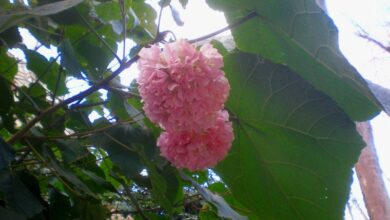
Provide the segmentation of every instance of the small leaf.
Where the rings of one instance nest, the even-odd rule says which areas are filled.
[[[178,11],[171,5],[169,5],[169,7],[171,11],[172,16],[175,22],[178,26],[183,26],[184,24],[184,23],[180,17],[180,15]]]
[[[82,157],[86,156],[87,155],[91,153],[87,150],[87,147],[82,145],[79,141],[73,140],[57,140],[56,143],[61,152],[63,161],[66,163],[70,163],[74,162]]]
[[[62,75],[62,80],[59,80],[59,84],[57,84],[58,75],[60,74],[59,69],[60,71],[60,66],[55,62],[57,61],[51,58],[49,62],[43,55],[33,50],[24,50],[25,55],[27,60],[27,68],[35,73],[37,77],[41,79],[42,82],[46,84],[48,89],[52,92],[56,91],[56,95],[64,95],[68,93],[68,90],[66,86],[65,81]]]
[[[112,192],[117,192],[115,188],[112,184],[101,177],[97,175],[93,172],[89,171],[90,170],[81,169],[81,172],[90,178],[95,185],[102,188],[101,193],[103,193],[107,191],[108,190]]]
[[[133,9],[140,24],[139,24],[142,29],[145,29],[146,32],[151,35],[152,39],[155,34],[157,27],[155,21],[157,17],[157,14],[153,7],[148,4],[144,2],[138,1],[133,1],[133,3],[131,7]]]
[[[160,173],[158,172],[157,167],[146,159],[144,159],[151,182],[152,186],[152,192],[153,196],[161,205],[164,208],[171,214],[173,209],[173,204],[169,199],[167,196],[167,187],[168,189],[167,183]]]
[[[64,40],[59,48],[59,49],[61,53],[61,63],[68,71],[69,69],[70,74],[75,77],[81,79],[83,78],[81,74],[82,70],[82,69],[78,61],[77,61],[75,53],[69,39],[65,39],[67,40]]]
[[[48,162],[53,169],[61,176],[76,187],[78,191],[83,192],[90,195],[94,195],[93,194],[87,186],[72,172],[68,170],[67,170],[61,166],[51,151],[48,147],[44,147],[43,151],[43,155],[48,159]]]
[[[102,3],[95,7],[96,12],[99,17],[99,18],[108,23],[108,22],[116,20],[120,20],[122,19],[120,7],[119,3],[114,1],[110,1],[108,2]]]
[[[168,6],[171,2],[171,0],[160,0],[158,3],[160,7],[164,7]]]
[[[114,115],[120,119],[122,120],[130,118],[129,117],[129,115],[126,110],[125,105],[125,101],[123,97],[119,94],[118,93],[109,91],[107,95],[107,98],[109,102],[109,106],[113,114]]]
[[[1,47],[0,50],[0,74],[5,78],[10,81],[13,81],[15,75],[16,75],[18,68],[17,61],[13,58],[9,57],[5,48],[6,47]]]
[[[179,0],[180,4],[182,5],[183,9],[185,9],[188,3],[188,0]]]
[[[0,46],[5,46],[9,48],[11,48],[16,44],[22,41],[22,37],[20,35],[18,27],[15,26],[8,29],[1,33],[0,34]],[[2,45],[5,43],[7,45]]]

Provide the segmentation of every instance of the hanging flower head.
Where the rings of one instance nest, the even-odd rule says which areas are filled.
[[[140,58],[138,65],[141,72],[137,81],[139,85],[139,90],[144,102],[144,109],[146,114],[153,122],[157,123],[164,129],[177,131],[184,130],[201,130],[214,124],[217,117],[217,111],[222,109],[230,91],[229,83],[220,69],[223,64],[222,57],[215,48],[208,44],[203,45],[199,51],[192,45],[186,41],[181,40],[176,42],[167,44],[162,51],[158,46],[154,45],[149,48],[142,49],[139,54]]]
[[[230,86],[224,74],[220,69],[223,65],[223,58],[211,44],[205,44],[199,50],[184,39],[167,45],[161,50],[157,45],[153,45],[149,48],[145,48],[140,51],[138,66],[141,72],[137,80],[141,97],[144,103],[144,109],[148,118],[165,130],[157,140],[157,144],[160,148],[161,155],[168,159],[173,165],[179,168],[187,168],[192,171],[204,169],[214,166],[226,156],[234,137],[231,122],[228,121],[229,116],[227,112],[222,110],[229,94]]]
[[[160,147],[161,155],[168,159],[170,162],[178,168],[187,168],[192,171],[206,169],[206,168],[215,166],[218,162],[225,158],[230,147],[234,137],[231,122],[228,121],[228,113],[224,111],[219,112],[217,120],[213,126],[201,132],[189,131],[182,131],[176,132],[167,131],[162,133],[158,139],[157,144]]]

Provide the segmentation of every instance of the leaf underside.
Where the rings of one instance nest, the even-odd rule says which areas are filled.
[[[300,1],[296,0],[288,1],[276,1],[272,0],[252,1],[248,0],[239,2],[228,0],[208,0],[209,5],[216,9],[224,10],[229,24],[253,11],[258,13],[257,17],[233,29],[232,33],[238,48],[243,51],[257,54],[276,63],[288,66],[316,88],[329,96],[354,120],[361,121],[370,119],[379,113],[381,107],[379,103],[369,90],[365,81],[340,52],[338,44],[338,31],[332,20],[317,6],[314,0]]]

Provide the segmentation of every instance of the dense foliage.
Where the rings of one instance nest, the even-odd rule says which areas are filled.
[[[155,141],[162,131],[144,116],[136,82],[122,86],[117,78],[120,73],[136,63],[140,49],[154,43],[164,43],[170,33],[159,31],[160,9],[155,9],[143,0],[46,0],[0,1],[0,219],[105,219],[118,215],[130,215],[136,219],[181,219],[185,218],[216,219],[222,218],[251,219],[342,219],[350,188],[353,167],[364,144],[355,129],[354,121],[367,120],[378,114],[381,108],[362,78],[340,53],[337,41],[337,30],[332,21],[316,4],[314,0],[299,1],[265,0],[207,0],[208,6],[224,12],[231,29],[237,48],[229,52],[218,40],[212,43],[224,57],[224,71],[232,89],[225,107],[233,124],[235,138],[228,156],[214,168],[198,172],[177,169],[161,157]],[[83,80],[89,87],[77,94],[70,94],[68,81]],[[33,49],[21,37],[21,30],[28,30],[41,45]],[[181,23],[169,0],[160,0],[159,4],[162,10],[172,10],[177,22]],[[59,55],[49,58],[40,47],[56,47]],[[118,46],[125,38],[130,52],[116,53]],[[19,49],[26,59],[16,58],[9,53],[9,49]],[[93,113],[99,115],[94,121],[88,117]],[[184,8],[188,1],[179,0]]]

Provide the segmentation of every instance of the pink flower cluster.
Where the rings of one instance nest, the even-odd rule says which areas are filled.
[[[232,124],[228,120],[228,113],[222,110],[229,94],[230,86],[223,73],[220,69],[223,65],[223,58],[211,44],[205,44],[199,50],[184,39],[173,43],[166,44],[163,51],[156,45],[140,50],[138,65],[141,72],[137,81],[139,85],[139,91],[144,103],[144,110],[149,119],[165,130],[159,138],[157,143],[161,150],[161,154],[179,168],[187,168],[191,170],[199,170],[213,166],[225,157],[231,145],[233,138]]]

